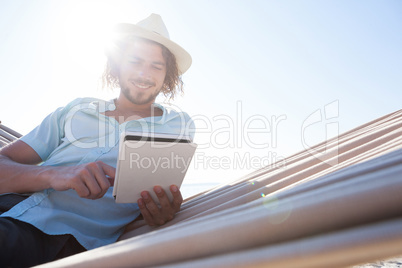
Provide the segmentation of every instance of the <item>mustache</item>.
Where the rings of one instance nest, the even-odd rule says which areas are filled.
[[[155,86],[155,83],[147,79],[137,78],[131,80],[134,82],[134,83],[143,85],[148,86]]]

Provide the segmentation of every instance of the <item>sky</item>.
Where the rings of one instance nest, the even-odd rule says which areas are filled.
[[[201,1],[175,0],[129,0],[88,1],[84,0],[0,0],[0,122],[26,135],[55,109],[78,97],[114,98],[119,93],[100,89],[99,79],[104,65],[103,46],[106,30],[114,24],[121,22],[135,23],[153,13],[161,15],[169,31],[171,39],[182,46],[192,55],[193,65],[184,75],[185,93],[171,103],[193,117],[198,130],[195,138],[198,148],[185,180],[197,182],[230,182],[269,164],[286,167],[285,158],[384,115],[394,112],[402,108],[402,2],[398,0],[373,1],[369,0],[246,0],[205,0]]]

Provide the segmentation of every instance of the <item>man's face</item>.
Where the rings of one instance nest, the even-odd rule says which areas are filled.
[[[166,74],[166,63],[162,54],[162,50],[161,46],[153,42],[139,39],[141,40],[130,41],[127,46],[120,61],[119,76],[119,80],[121,91],[126,98],[131,102],[138,105],[148,104],[152,104],[162,88]]]

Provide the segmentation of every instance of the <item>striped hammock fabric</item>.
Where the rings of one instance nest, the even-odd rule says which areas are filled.
[[[185,200],[181,210],[172,221],[161,227],[155,228],[133,223],[116,243],[40,266],[47,267],[256,267],[347,267],[402,255],[402,110],[399,110],[287,158],[284,165],[274,165],[263,168],[229,184],[219,186]]]

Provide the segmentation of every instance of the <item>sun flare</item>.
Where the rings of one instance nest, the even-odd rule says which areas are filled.
[[[100,76],[102,74],[105,63],[104,49],[108,40],[111,27],[116,23],[121,22],[122,17],[121,12],[117,7],[110,2],[94,1],[83,1],[81,2],[72,2],[61,15],[62,19],[57,21],[62,21],[57,25],[55,35],[54,58],[56,62],[57,69],[56,74],[53,78],[56,84],[66,87],[69,91],[73,91],[76,96],[93,96],[105,99],[109,99],[117,94],[108,90],[101,90]]]

